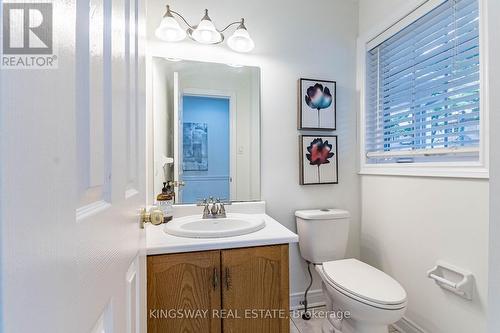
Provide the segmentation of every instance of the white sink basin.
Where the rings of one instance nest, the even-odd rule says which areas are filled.
[[[225,218],[214,218],[202,219],[200,215],[195,215],[178,218],[175,218],[164,226],[164,231],[167,233],[176,236],[192,238],[215,238],[237,236],[252,233],[264,228],[265,224],[264,219],[253,215],[241,214],[235,214],[231,213]]]

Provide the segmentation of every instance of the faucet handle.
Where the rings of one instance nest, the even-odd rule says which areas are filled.
[[[220,203],[219,206],[219,214],[225,217],[226,217],[226,213],[224,205],[224,203]]]

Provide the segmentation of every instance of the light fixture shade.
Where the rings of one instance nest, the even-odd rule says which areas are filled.
[[[229,47],[233,50],[239,52],[248,52],[252,50],[255,46],[255,45],[248,32],[244,27],[239,27],[229,38],[227,42]]]
[[[162,40],[169,42],[175,42],[183,40],[186,36],[186,32],[182,29],[177,21],[171,16],[165,16],[162,20],[159,27],[156,29],[155,33],[156,37]]]
[[[198,25],[192,32],[192,38],[198,42],[205,44],[213,44],[220,43],[223,39],[222,35],[215,27],[213,23],[210,19],[203,19]]]

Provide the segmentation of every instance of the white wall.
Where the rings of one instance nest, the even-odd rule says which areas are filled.
[[[404,287],[408,293],[409,303],[406,317],[429,332],[437,333],[462,332],[485,332],[487,323],[486,312],[488,288],[488,232],[489,186],[487,180],[427,178],[417,177],[362,176],[361,181],[362,204],[361,255],[362,259],[373,265],[382,269],[397,279]],[[469,302],[442,290],[426,277],[426,270],[431,269],[438,258],[472,271],[475,275],[477,288],[473,301]],[[359,0],[359,33],[362,35],[405,7],[409,7],[418,1],[392,0]]]
[[[500,97],[498,93],[494,93],[489,97],[490,117],[490,137],[490,180],[490,196],[489,201],[490,205],[489,256],[489,285],[488,332],[493,333],[500,332],[500,222],[500,178],[500,156],[497,144],[500,140],[500,132],[494,129],[500,129]],[[495,92],[500,88],[500,40],[498,37],[498,31],[500,31],[500,20],[497,19],[500,15],[500,2],[492,0],[488,2],[488,31],[495,32],[489,34],[488,38],[489,58],[490,63],[489,68],[490,78],[489,76],[490,91]]]
[[[361,256],[364,261],[385,271],[401,283],[408,293],[409,304],[406,316],[429,332],[439,333],[460,332],[484,332],[486,323],[488,251],[488,181],[373,176],[362,176],[362,213]],[[474,272],[477,290],[472,303],[442,290],[426,277],[426,271],[434,266],[435,262],[440,259]]]
[[[262,134],[261,161],[262,199],[267,202],[268,213],[290,229],[295,230],[294,210],[304,208],[341,207],[349,210],[353,213],[348,256],[359,256],[359,178],[356,173],[356,155],[355,54],[357,27],[357,2],[342,0],[319,0],[311,4],[300,0],[258,1],[231,0],[187,1],[174,0],[170,2],[171,8],[184,14],[188,20],[196,23],[202,16],[204,8],[208,8],[212,18],[219,27],[245,16],[248,29],[256,44],[255,50],[247,55],[238,54],[229,50],[225,45],[215,46],[201,46],[188,41],[173,45],[156,41],[152,33],[160,21],[165,1],[148,1],[148,35],[150,39],[149,54],[197,60],[255,65],[261,67],[261,114]],[[299,186],[299,168],[297,118],[297,80],[301,77],[331,79],[337,81],[338,122],[339,148],[339,185]],[[291,293],[304,291],[307,282],[306,271],[296,245],[291,250],[290,264],[291,268]],[[314,288],[320,288],[317,282]]]

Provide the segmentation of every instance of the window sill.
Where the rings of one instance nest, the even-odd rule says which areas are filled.
[[[363,175],[373,175],[396,176],[428,177],[451,178],[489,179],[489,170],[483,166],[452,166],[448,165],[444,166],[438,166],[412,165],[386,164],[384,165],[366,165],[362,166],[358,174]]]

